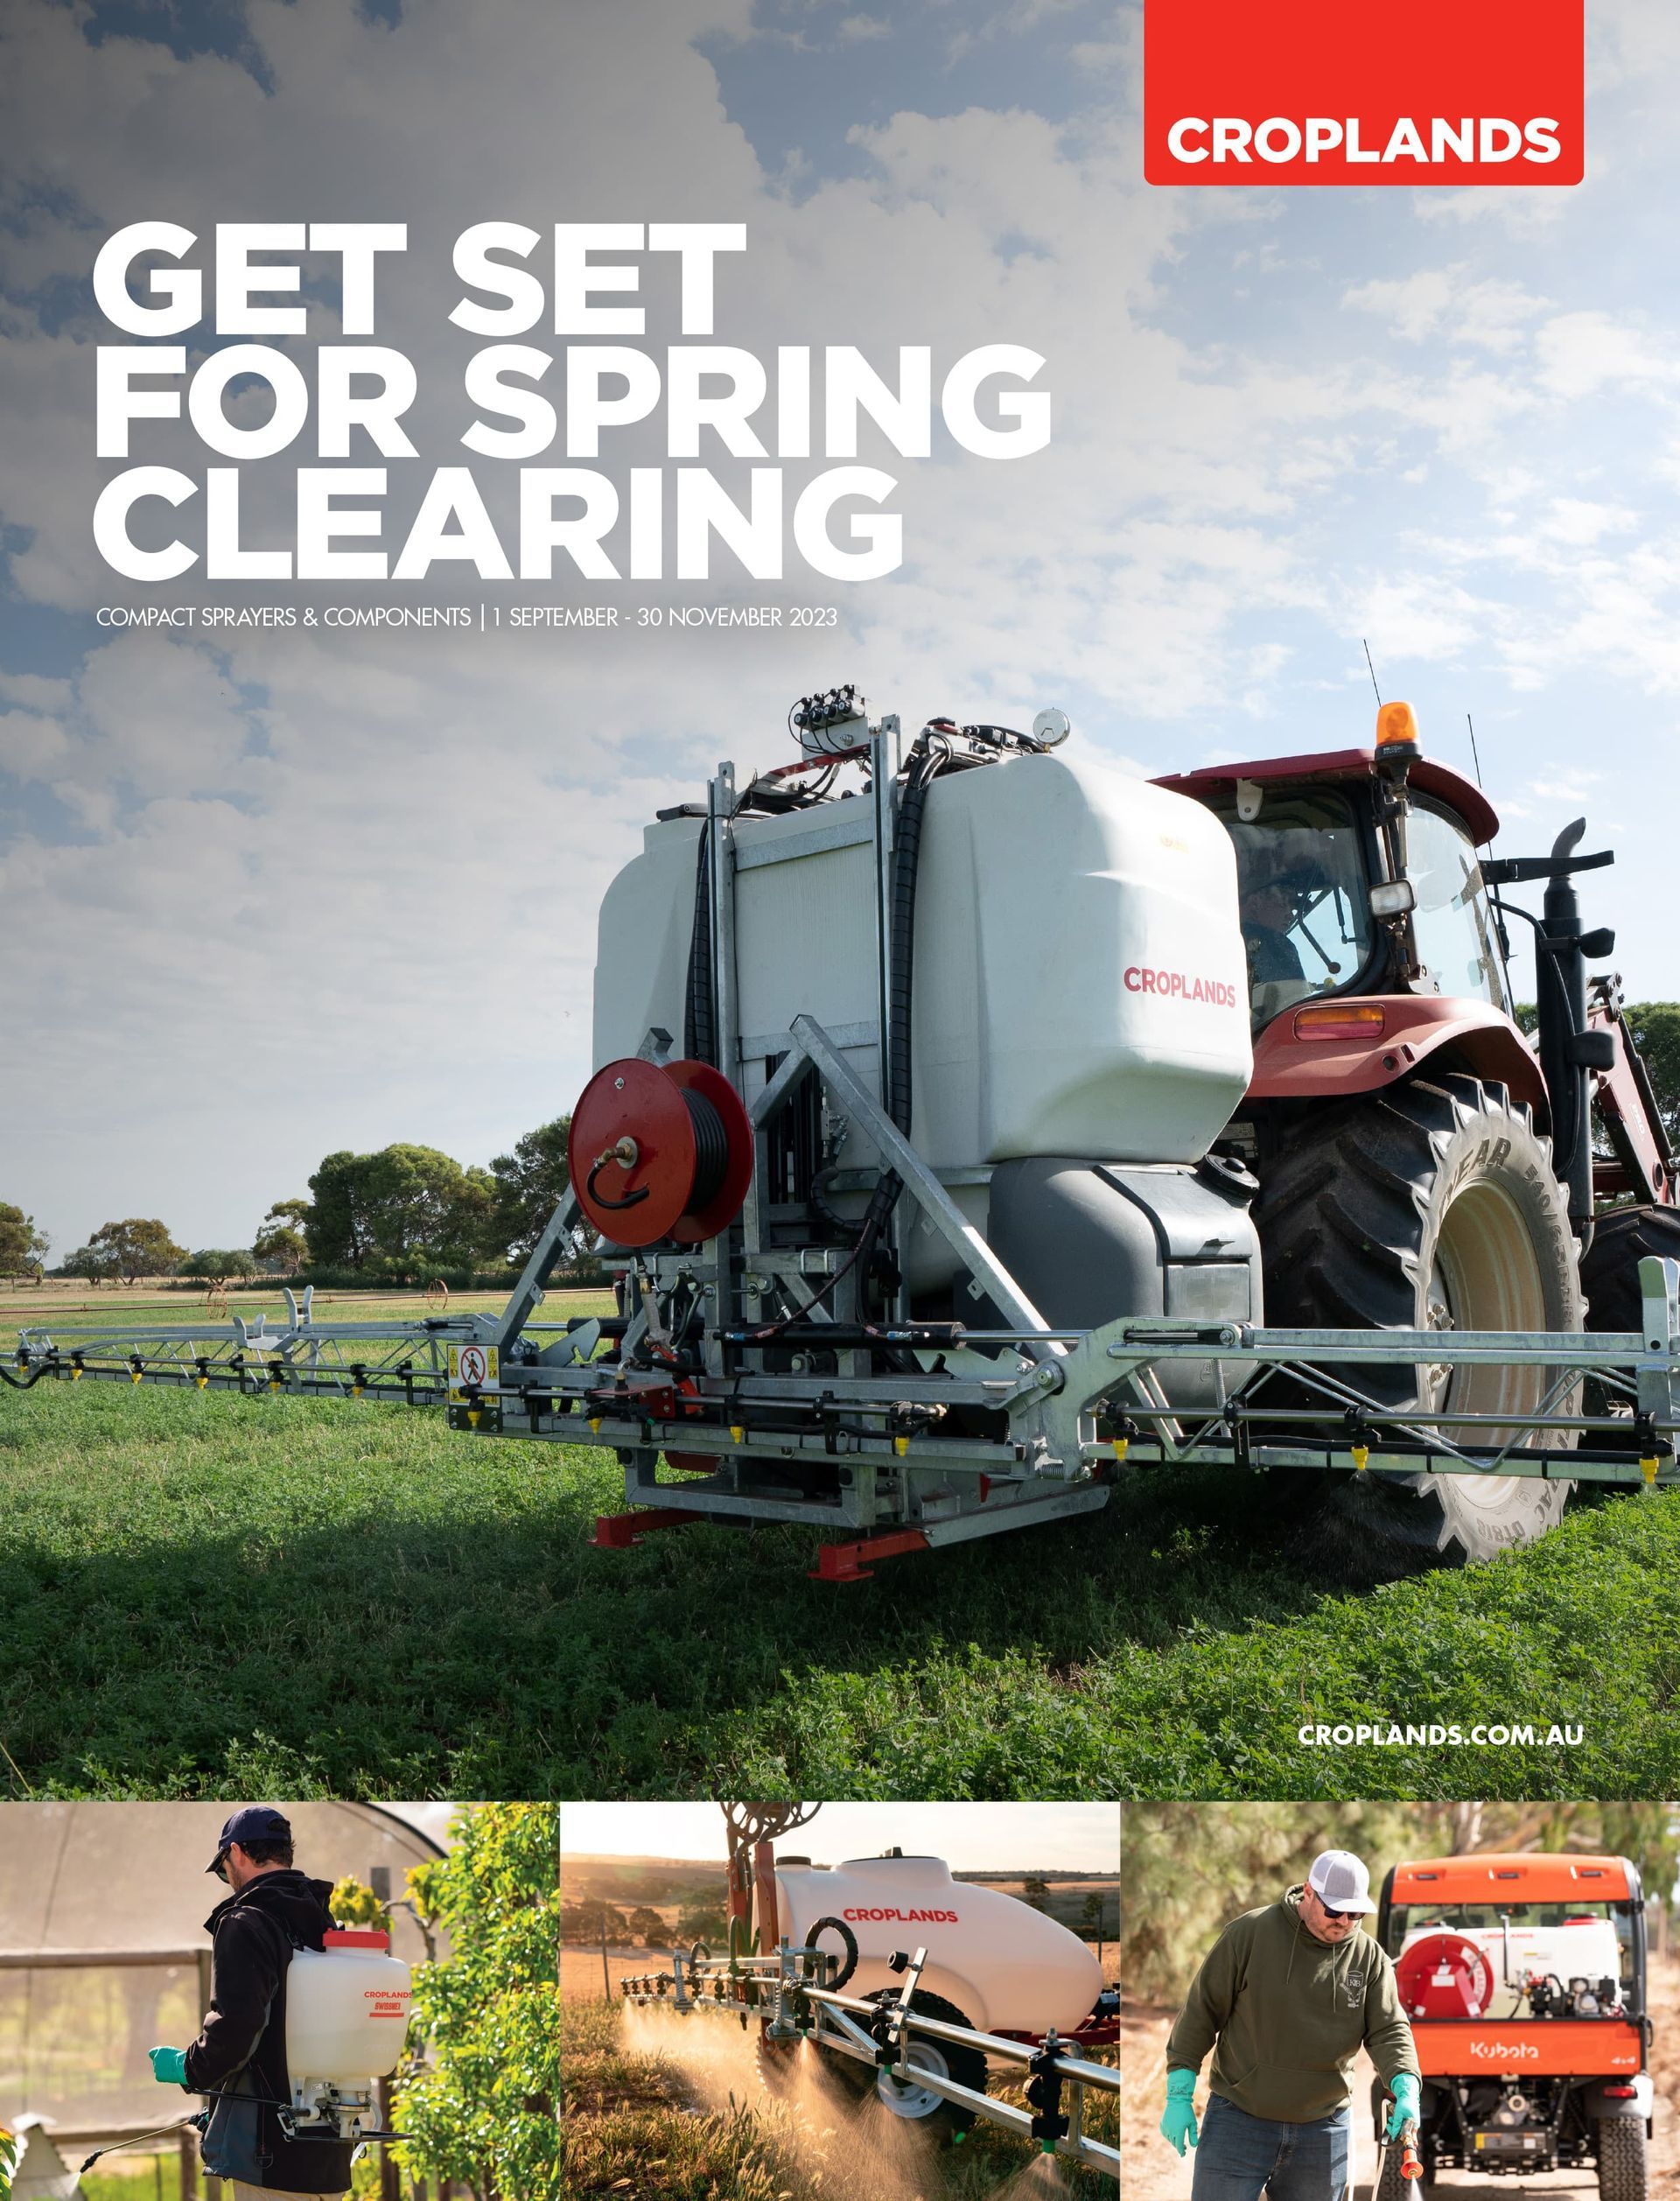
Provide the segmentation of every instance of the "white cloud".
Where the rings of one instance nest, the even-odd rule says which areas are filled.
[[[1558,315],[1543,325],[1536,335],[1541,383],[1554,396],[1573,401],[1591,395],[1611,384],[1644,384],[1666,390],[1673,387],[1674,367],[1670,352],[1643,330],[1602,311],[1588,310]]]
[[[1161,767],[1200,760],[1247,717],[1367,728],[1340,669],[1366,633],[1385,675],[1532,691],[1578,668],[1671,695],[1677,583],[1639,466],[1590,475],[1571,435],[1600,390],[1660,408],[1667,305],[1655,296],[1636,326],[1578,268],[1548,261],[1541,298],[1466,221],[1446,269],[1412,266],[1441,242],[1421,195],[1385,193],[1385,273],[1351,283],[1349,237],[1322,193],[1151,191],[1142,185],[1135,74],[1082,46],[1083,105],[1065,121],[998,103],[936,116],[942,85],[903,85],[903,111],[852,136],[863,172],[803,178],[797,205],[760,165],[690,39],[704,29],[752,46],[749,0],[676,16],[667,6],[410,0],[395,28],[363,19],[348,0],[255,0],[248,19],[274,82],[263,94],[235,66],[116,38],[91,46],[68,9],[30,13],[22,67],[0,86],[0,139],[38,188],[25,232],[0,238],[0,270],[16,291],[84,272],[98,237],[141,211],[187,221],[355,214],[411,224],[410,266],[390,280],[380,333],[421,365],[415,433],[432,464],[453,459],[463,344],[447,327],[446,242],[472,218],[745,220],[750,251],[719,274],[718,338],[771,356],[777,343],[931,344],[942,363],[978,342],[1020,340],[1044,353],[1057,424],[1050,449],[1020,464],[891,459],[909,551],[901,574],[870,589],[735,581],[604,592],[602,600],[836,601],[836,629],[728,641],[711,635],[289,634],[102,641],[71,680],[38,670],[0,676],[0,740],[78,818],[85,840],[15,836],[0,856],[0,937],[38,943],[8,975],[13,1037],[0,1095],[36,1208],[63,1244],[112,1212],[162,1212],[194,1243],[237,1243],[327,1148],[416,1135],[479,1160],[570,1103],[586,1072],[595,903],[655,805],[690,792],[718,756],[770,762],[790,695],[846,676],[909,718],[948,707],[1012,719],[1052,700],[1074,706],[1081,739]],[[47,324],[14,306],[0,394],[10,423],[6,520],[33,536],[13,576],[33,602],[77,613],[116,592],[88,543],[91,323]],[[249,483],[260,524],[279,519],[284,492],[266,475]],[[991,18],[1001,71],[1031,10]],[[1239,275],[1253,305],[1232,297],[1231,232],[1256,242]],[[431,599],[494,596],[456,574],[423,592]],[[264,595],[183,585],[182,601]],[[648,345],[672,333],[657,302]]]
[[[1528,292],[1521,284],[1491,277],[1475,277],[1465,263],[1418,270],[1403,278],[1374,279],[1344,292],[1343,305],[1382,316],[1410,343],[1433,340],[1468,345],[1506,355],[1516,352],[1523,343],[1530,323],[1546,308],[1546,301]]]

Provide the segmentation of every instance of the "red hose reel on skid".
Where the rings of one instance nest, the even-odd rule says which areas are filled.
[[[1404,2008],[1410,2018],[1426,2021],[1480,2018],[1486,2013],[1494,1987],[1492,1968],[1484,1952],[1474,1940],[1446,1930],[1424,1936],[1406,1950],[1396,1963],[1396,1983]]]
[[[746,1108],[729,1080],[708,1062],[686,1059],[662,1066],[640,1058],[623,1058],[607,1064],[590,1080],[574,1109],[567,1147],[570,1181],[587,1220],[612,1244],[640,1249],[670,1238],[682,1244],[697,1244],[724,1230],[740,1211],[752,1175],[755,1139]]]

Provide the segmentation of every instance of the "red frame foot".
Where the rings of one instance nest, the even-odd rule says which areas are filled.
[[[650,1508],[598,1518],[591,1541],[595,1547],[611,1550],[632,1549],[643,1535],[659,1530],[680,1527],[704,1518],[696,1511],[670,1509]]]
[[[879,1532],[856,1541],[827,1544],[820,1548],[818,1567],[810,1572],[809,1579],[825,1581],[847,1582],[869,1579],[873,1570],[864,1560],[878,1560],[930,1547],[928,1537],[919,1530]]]

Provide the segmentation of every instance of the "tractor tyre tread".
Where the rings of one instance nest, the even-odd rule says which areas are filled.
[[[1431,1071],[1313,1116],[1264,1171],[1256,1216],[1263,1251],[1266,1321],[1279,1326],[1374,1329],[1420,1327],[1434,1244],[1447,1209],[1494,1148],[1502,1178],[1522,1209],[1549,1303],[1548,1328],[1580,1328],[1580,1296],[1564,1195],[1552,1170],[1550,1144],[1504,1084],[1452,1071]],[[1567,1483],[1537,1482],[1516,1493],[1510,1520],[1485,1520],[1460,1502],[1447,1478],[1424,1474],[1341,1477],[1326,1493],[1325,1474],[1309,1469],[1273,1476],[1275,1488],[1316,1515],[1312,1532],[1354,1566],[1465,1562],[1540,1532],[1559,1515]],[[1401,1410],[1417,1405],[1418,1377],[1409,1366],[1373,1363],[1337,1370],[1378,1402]]]

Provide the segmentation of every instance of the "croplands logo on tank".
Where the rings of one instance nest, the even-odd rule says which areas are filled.
[[[1236,1007],[1238,997],[1235,985],[1228,982],[1166,968],[1134,964],[1126,966],[1123,973],[1123,983],[1129,992],[1207,1003],[1222,1007]]]
[[[959,1915],[953,1910],[940,1909],[903,1909],[892,1906],[853,1906],[844,1910],[841,1915],[847,1922],[960,1923]]]
[[[1144,0],[1144,176],[1152,185],[1576,185],[1584,179],[1584,0],[1409,0],[1404,11],[1351,5],[1342,0]]]

